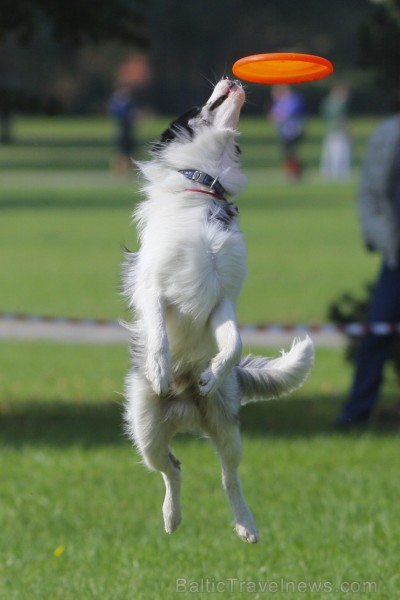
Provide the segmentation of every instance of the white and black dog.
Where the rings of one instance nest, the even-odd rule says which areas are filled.
[[[135,315],[131,325],[133,366],[126,380],[126,419],[129,433],[147,466],[162,473],[166,488],[163,510],[165,530],[171,534],[181,522],[180,494],[181,464],[168,447],[171,439],[180,430],[201,430],[211,438],[218,452],[222,467],[222,479],[234,517],[235,530],[242,540],[252,543],[258,542],[258,533],[251,513],[243,497],[237,471],[242,453],[238,415],[241,405],[251,400],[276,398],[302,385],[313,367],[314,353],[312,340],[295,341],[290,351],[273,360],[251,356],[241,358],[241,341],[236,318],[236,302],[246,275],[246,252],[244,239],[238,224],[238,209],[231,199],[245,187],[246,179],[240,169],[236,128],[246,93],[238,82],[224,79],[216,85],[210,98],[202,108],[195,108],[173,122],[153,147],[152,160],[138,165],[146,181],[143,189],[146,198],[135,211],[141,245],[137,253],[126,253],[123,290]]]

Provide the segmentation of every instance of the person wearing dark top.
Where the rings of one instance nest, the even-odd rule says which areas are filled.
[[[370,140],[362,168],[358,193],[358,207],[361,229],[366,246],[370,250],[380,252],[383,260],[381,269],[373,291],[367,317],[367,325],[371,326],[382,323],[395,325],[400,323],[400,114],[383,121],[376,129]],[[348,397],[336,421],[337,426],[345,427],[364,423],[369,420],[374,407],[377,402],[383,377],[383,369],[392,352],[396,333],[391,327],[387,332],[375,333],[368,328],[361,341],[357,355],[353,383]],[[400,424],[400,405],[386,411],[386,421]]]

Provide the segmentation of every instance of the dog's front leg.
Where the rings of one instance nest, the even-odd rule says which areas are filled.
[[[228,299],[223,299],[214,310],[211,316],[210,321],[212,331],[217,344],[218,352],[216,356],[212,359],[210,367],[200,376],[200,390],[201,394],[205,395],[214,393],[224,381],[232,368],[238,361],[240,357],[242,348],[241,340],[236,320],[235,308],[233,302]]]
[[[150,383],[154,392],[159,395],[167,393],[171,383],[171,366],[169,346],[166,327],[165,316],[166,309],[165,302],[162,297],[151,292],[142,295],[140,310],[146,341],[146,376]]]

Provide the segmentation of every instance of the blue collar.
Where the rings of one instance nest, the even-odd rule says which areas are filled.
[[[190,169],[184,169],[178,171],[182,174],[188,179],[199,183],[208,187],[215,192],[220,196],[223,197],[226,192],[224,188],[218,180],[218,178],[214,178],[206,173],[198,170]]]

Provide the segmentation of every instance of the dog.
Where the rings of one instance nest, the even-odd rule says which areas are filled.
[[[181,522],[180,492],[181,476],[180,462],[169,448],[170,439],[181,430],[200,430],[212,439],[221,462],[223,487],[226,491],[233,515],[236,533],[244,542],[257,543],[259,536],[252,514],[243,497],[237,471],[242,453],[238,414],[241,406],[250,400],[276,398],[303,385],[314,363],[313,343],[308,336],[303,341],[295,340],[290,351],[273,360],[253,356],[241,357],[242,345],[236,317],[236,302],[246,275],[246,247],[238,222],[238,209],[232,199],[245,188],[246,178],[240,168],[237,125],[246,94],[240,83],[227,78],[218,82],[204,107],[192,109],[174,121],[153,146],[151,160],[137,164],[145,180],[143,188],[145,199],[136,208],[134,216],[138,229],[140,248],[136,253],[126,252],[123,274],[123,294],[127,296],[135,317],[127,326],[131,334],[132,366],[126,380],[125,418],[128,432],[147,468],[161,472],[166,490],[162,511],[166,533],[172,533]]]

